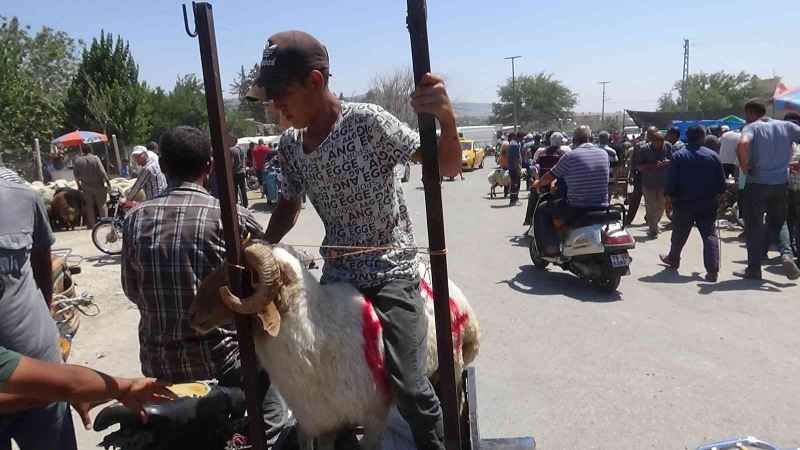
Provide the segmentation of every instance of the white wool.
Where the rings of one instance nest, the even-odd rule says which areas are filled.
[[[489,183],[493,186],[500,186],[505,187],[511,185],[511,179],[509,174],[507,170],[500,169],[496,169],[489,174],[488,179]]]
[[[257,323],[253,330],[257,356],[297,418],[299,424],[308,435],[318,436],[350,426],[361,425],[365,427],[365,438],[375,440],[386,424],[390,403],[377,384],[364,356],[363,313],[363,297],[352,285],[345,283],[321,284],[300,265],[291,248],[272,247],[274,256],[294,272],[302,288],[282,286],[281,295],[289,310],[281,314],[281,329],[276,337],[269,337]],[[468,357],[471,361],[477,351],[479,336],[478,324],[461,290],[450,281],[450,294],[455,300],[459,311],[470,316],[461,335],[465,344],[470,341]],[[433,303],[426,301],[426,312],[429,320],[427,369],[430,376],[436,369],[437,360]],[[460,351],[456,358],[456,370],[459,375],[465,362]],[[379,352],[383,355],[383,341],[379,336]],[[289,291],[297,294],[287,299]],[[461,343],[456,343],[456,348],[461,348]]]

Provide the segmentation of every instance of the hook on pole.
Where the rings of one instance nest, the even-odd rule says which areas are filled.
[[[189,26],[187,12],[185,3],[181,5],[182,9],[183,17],[185,30],[188,36],[191,37],[196,37],[197,35],[196,29],[194,32],[190,30]],[[195,2],[192,2],[192,8],[193,18],[194,16]]]

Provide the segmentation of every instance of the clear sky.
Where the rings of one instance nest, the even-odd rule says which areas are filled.
[[[516,64],[517,73],[551,72],[579,95],[578,112],[601,110],[601,81],[609,81],[606,111],[655,108],[657,98],[682,76],[683,37],[691,39],[690,71],[744,70],[763,77],[782,76],[788,85],[800,85],[800,33],[796,24],[800,13],[799,0],[746,1],[742,0],[604,1],[578,0],[574,1],[430,0],[428,16],[433,70],[446,76],[453,101],[495,102],[497,86],[510,76],[511,66],[504,56],[521,55]],[[240,66],[258,62],[267,36],[284,29],[300,29],[312,33],[328,47],[331,59],[332,90],[348,95],[364,93],[375,73],[410,64],[410,45],[405,23],[405,2],[401,0],[332,0],[280,1],[232,0],[213,2],[223,86],[228,86]],[[17,16],[36,30],[45,24],[88,42],[103,28],[130,41],[130,47],[140,68],[140,77],[150,84],[171,88],[178,74],[201,73],[197,40],[185,35],[179,2],[147,0],[131,1],[105,0],[0,0],[0,15]]]

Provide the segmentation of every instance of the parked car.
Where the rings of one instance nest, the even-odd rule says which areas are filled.
[[[462,169],[473,170],[483,168],[483,165],[485,157],[485,151],[483,148],[479,148],[475,141],[466,139],[462,139],[460,140],[462,151]]]

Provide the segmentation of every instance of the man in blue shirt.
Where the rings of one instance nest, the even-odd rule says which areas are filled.
[[[754,99],[747,102],[744,107],[747,124],[743,129],[737,148],[737,155],[740,167],[746,176],[746,182],[743,195],[746,240],[748,255],[748,264],[746,270],[734,272],[734,275],[752,279],[761,279],[761,260],[768,248],[769,238],[777,235],[779,249],[785,274],[791,281],[800,278],[800,270],[795,263],[791,249],[787,224],[787,186],[789,164],[792,158],[792,141],[800,139],[800,126],[788,121],[774,120],[766,116],[766,106],[761,100]],[[764,220],[766,214],[766,227]]]
[[[671,239],[671,248],[669,254],[660,256],[661,261],[675,269],[679,268],[681,252],[693,227],[696,226],[701,235],[703,243],[703,255],[706,271],[705,280],[712,282],[717,282],[719,269],[719,242],[715,225],[718,202],[717,196],[725,190],[725,180],[723,168],[717,154],[712,150],[702,146],[705,138],[705,129],[697,124],[687,130],[688,145],[673,153],[671,161],[667,167],[665,193],[672,199],[673,209],[673,229]]]
[[[573,139],[575,149],[565,154],[551,170],[534,183],[534,188],[547,187],[557,178],[563,178],[567,186],[567,199],[548,200],[541,208],[540,225],[542,232],[541,237],[545,255],[554,256],[560,253],[558,235],[553,220],[558,219],[568,221],[586,212],[608,206],[607,200],[608,184],[609,156],[605,151],[594,146],[591,142],[591,129],[587,126],[578,126]]]

